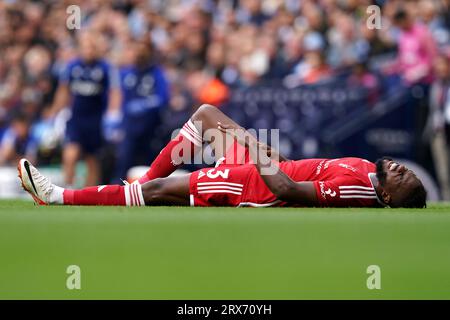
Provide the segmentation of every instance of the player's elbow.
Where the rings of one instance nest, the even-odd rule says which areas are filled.
[[[278,200],[285,202],[293,203],[310,206],[314,206],[317,204],[317,200],[315,196],[315,191],[314,187],[310,184],[305,185],[301,183],[291,182],[289,181],[279,185],[273,192],[276,196]]]
[[[293,186],[289,183],[282,182],[284,183],[279,183],[272,188],[272,193],[276,196],[278,200],[285,201],[289,201],[292,195],[295,191]]]

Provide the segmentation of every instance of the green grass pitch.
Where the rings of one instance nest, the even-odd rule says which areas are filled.
[[[38,207],[27,201],[0,201],[0,299],[273,299],[450,299],[450,205],[431,205],[427,210],[385,209],[305,209],[267,208],[263,209],[154,207],[136,208],[102,207]],[[81,269],[81,290],[68,290],[66,286],[68,265],[78,265]],[[368,290],[366,283],[368,265],[379,265],[381,272],[381,289]]]

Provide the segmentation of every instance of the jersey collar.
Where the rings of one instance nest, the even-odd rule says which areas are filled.
[[[378,203],[382,206],[385,207],[390,207],[382,201],[379,197],[376,191],[376,187],[377,187],[379,183],[378,178],[377,178],[375,173],[369,173],[368,176],[370,182],[373,188],[374,188]]]

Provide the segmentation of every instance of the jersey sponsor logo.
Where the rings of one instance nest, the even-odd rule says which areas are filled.
[[[99,95],[103,89],[103,87],[101,84],[93,82],[94,81],[85,80],[87,81],[80,80],[76,80],[71,83],[70,87],[73,94],[76,94],[84,96],[92,96]]]
[[[346,169],[353,171],[351,172],[355,172],[358,170],[353,167],[347,164],[341,163],[340,162],[339,166]]]
[[[341,159],[333,159],[331,160],[326,161],[325,165],[324,166],[324,170],[328,168],[331,163],[337,161]]]
[[[325,183],[323,181],[319,181],[319,184],[321,195],[325,200],[326,198],[325,187]]]
[[[317,167],[316,171],[316,175],[319,175],[321,173],[322,169],[324,170],[328,169],[329,165],[334,162],[339,160],[341,159],[333,159],[329,160],[322,160]]]
[[[325,161],[326,160],[322,160],[317,167],[316,171],[316,175],[319,175],[322,169],[323,165]]]

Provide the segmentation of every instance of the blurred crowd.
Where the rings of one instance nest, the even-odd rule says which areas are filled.
[[[389,1],[351,0],[63,0],[26,1],[20,0],[0,1],[0,164],[14,164],[20,156],[36,157],[40,150],[55,150],[59,136],[64,136],[64,117],[58,118],[71,103],[70,95],[83,94],[82,86],[78,86],[76,94],[66,68],[77,59],[88,61],[101,59],[105,65],[108,81],[103,89],[109,97],[102,111],[113,125],[124,105],[129,104],[131,109],[140,104],[140,91],[150,87],[147,96],[160,83],[157,103],[142,108],[156,109],[165,108],[176,113],[184,110],[188,113],[203,102],[219,106],[226,101],[232,88],[254,85],[266,81],[278,80],[289,86],[319,83],[350,69],[349,86],[356,82],[376,91],[377,79],[368,67],[368,62],[377,57],[391,54],[396,57],[379,72],[399,75],[405,85],[420,84],[428,86],[438,79],[448,85],[448,75],[434,72],[436,58],[441,57],[439,68],[448,63],[450,32],[450,0],[393,0]],[[71,13],[66,11],[70,5],[79,5],[81,16],[81,28],[72,30],[67,27],[67,20]],[[124,157],[120,177],[127,167],[149,159],[133,160],[134,146],[129,144],[121,149]],[[377,5],[380,10],[381,29],[368,27],[368,18],[377,11],[366,12],[369,5]],[[153,69],[151,85],[139,72],[150,66],[158,66],[158,72]],[[132,94],[126,88],[141,79],[143,85]],[[72,162],[83,154],[83,149],[72,151]],[[138,114],[131,127],[143,118]],[[127,139],[118,135],[110,140]]]

